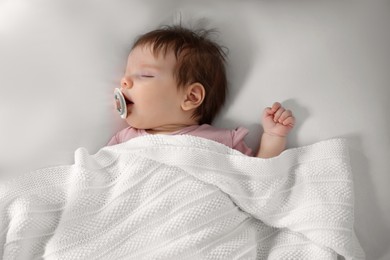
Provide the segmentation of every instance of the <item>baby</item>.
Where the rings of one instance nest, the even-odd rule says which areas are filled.
[[[245,144],[244,139],[249,130],[241,127],[235,130],[217,128],[210,125],[224,103],[227,90],[227,81],[225,69],[225,61],[226,55],[223,48],[209,38],[210,30],[194,31],[178,26],[167,26],[142,35],[136,40],[128,57],[126,70],[121,82],[120,90],[125,98],[127,111],[125,119],[129,126],[113,136],[108,145],[118,144],[138,136],[150,134],[169,134],[173,135],[184,134],[202,137],[224,144],[247,155],[254,156],[253,151]],[[278,155],[285,149],[287,136],[294,125],[295,119],[291,111],[282,107],[280,103],[276,102],[271,107],[265,108],[262,116],[263,132],[259,149],[256,155],[262,158],[270,158]]]

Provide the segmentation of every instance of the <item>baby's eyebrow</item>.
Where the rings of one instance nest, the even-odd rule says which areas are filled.
[[[140,67],[143,68],[158,70],[162,69],[161,68],[160,66],[151,64],[141,64]]]
[[[144,64],[140,64],[133,66],[128,66],[126,70],[126,74],[128,75],[135,76],[139,74],[139,73],[143,73],[143,71],[147,71],[149,73],[159,73],[162,71],[162,67],[158,66],[158,65],[143,63]]]

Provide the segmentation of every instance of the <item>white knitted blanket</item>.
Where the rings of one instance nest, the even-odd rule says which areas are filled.
[[[336,139],[286,151],[276,158],[264,159],[248,157],[221,144],[205,139],[188,136],[177,136],[151,135],[133,139],[123,144],[102,148],[96,155],[90,155],[83,147],[76,151],[74,165],[42,169],[19,177],[15,181],[0,182],[0,258],[5,259],[219,259],[336,259],[338,254],[348,259],[365,259],[354,233],[353,196],[351,173],[346,145],[343,140]]]

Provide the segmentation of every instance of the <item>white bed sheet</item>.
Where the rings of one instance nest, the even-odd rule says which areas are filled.
[[[184,25],[214,27],[220,31],[219,39],[229,50],[229,71],[230,93],[227,105],[215,122],[217,126],[229,127],[246,126],[250,131],[246,141],[256,150],[261,127],[259,119],[263,108],[278,100],[295,112],[298,122],[289,139],[289,147],[305,145],[333,137],[346,137],[350,144],[352,166],[354,173],[356,200],[356,233],[369,259],[390,259],[390,208],[388,200],[390,196],[390,123],[388,114],[390,91],[390,31],[390,4],[389,0],[373,1],[226,1],[193,1],[45,0],[0,0],[0,176],[25,168],[29,169],[73,162],[73,150],[84,145],[92,154],[103,146],[115,132],[125,126],[114,110],[112,97],[113,89],[118,86],[126,61],[128,51],[135,36],[160,25],[182,20]]]

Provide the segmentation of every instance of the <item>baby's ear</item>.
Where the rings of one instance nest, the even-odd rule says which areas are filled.
[[[186,87],[185,94],[183,101],[181,106],[184,111],[188,111],[193,109],[196,108],[201,105],[205,97],[205,90],[202,84],[198,83],[194,83]]]

